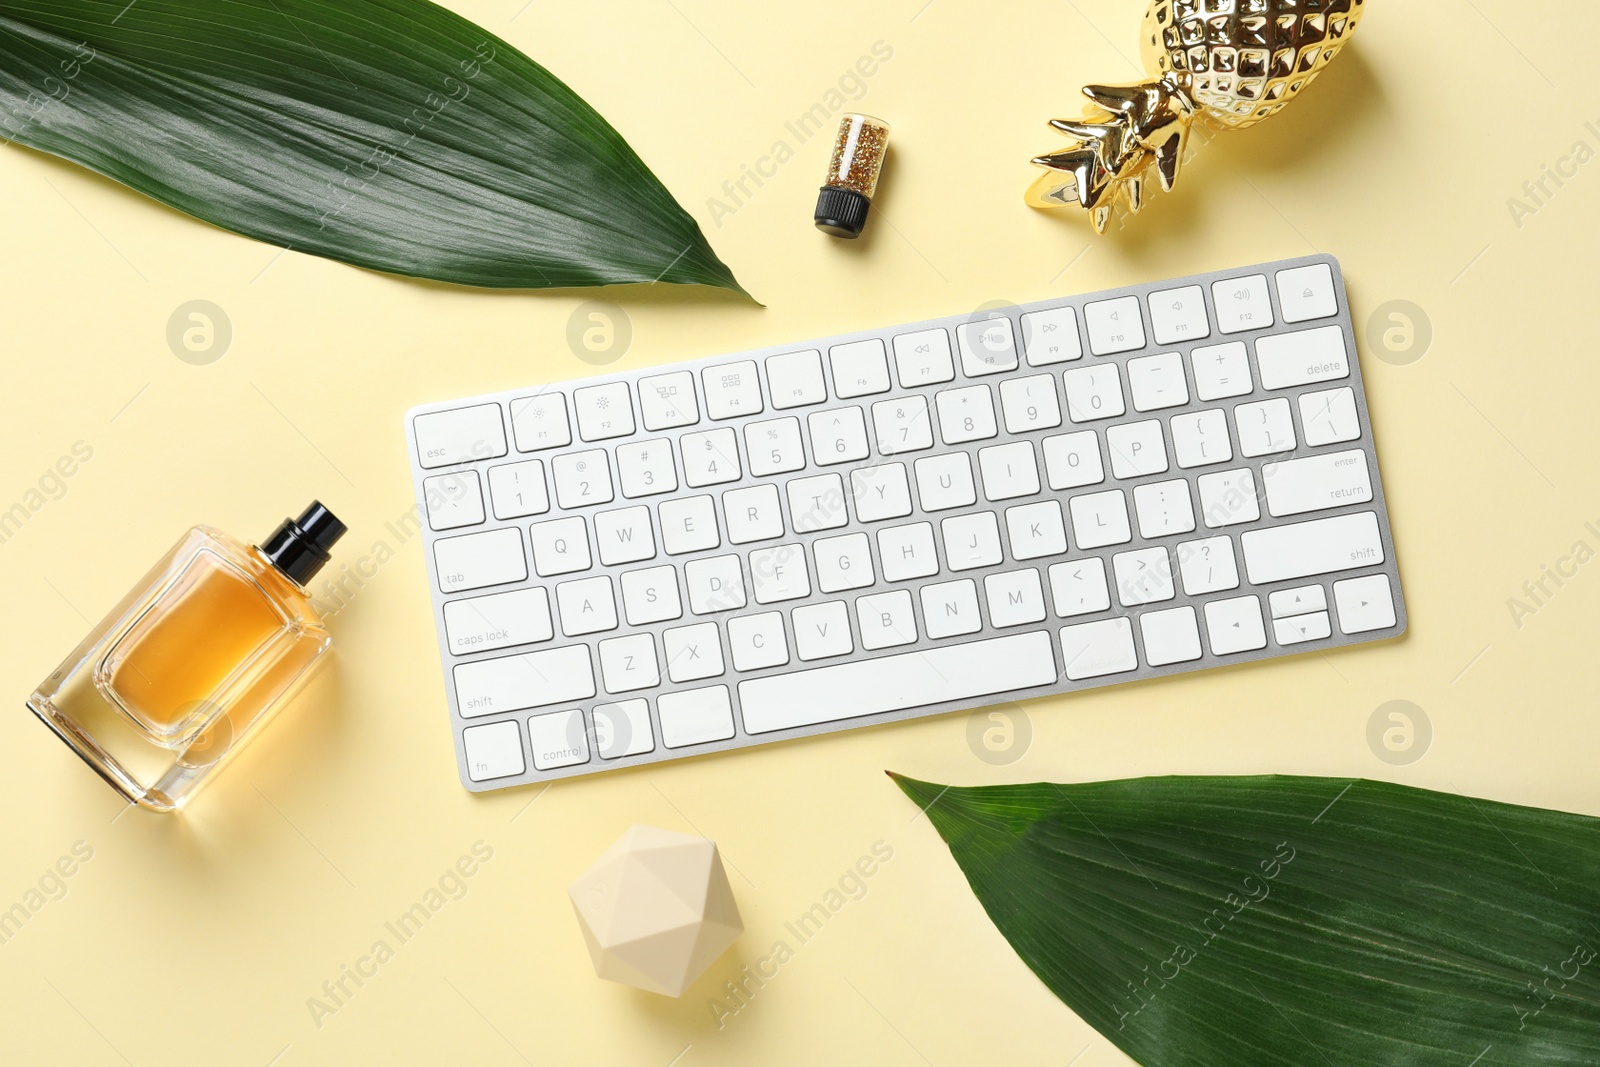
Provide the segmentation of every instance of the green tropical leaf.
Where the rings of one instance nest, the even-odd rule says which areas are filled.
[[[612,127],[556,77],[502,40],[428,0],[0,0],[0,137],[66,158],[196,217],[262,241],[387,272],[480,287],[541,288],[632,282],[696,283],[743,291],[692,220]]]
[[[1040,784],[978,788],[943,787],[891,775],[942,835],[989,917],[1037,976],[1082,1018],[1144,1067],[1422,1067],[1592,1067],[1600,1062],[1600,820],[1365,781],[1286,777],[1148,779],[1077,785]]]

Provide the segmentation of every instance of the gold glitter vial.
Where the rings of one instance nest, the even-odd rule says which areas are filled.
[[[886,155],[890,126],[881,120],[863,114],[847,114],[841,119],[826,180],[820,191],[815,213],[815,223],[818,229],[833,236],[845,239],[855,239],[862,234]]]

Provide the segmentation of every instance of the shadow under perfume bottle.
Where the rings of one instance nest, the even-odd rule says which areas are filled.
[[[346,531],[345,525],[318,502],[282,525],[258,547],[203,525],[191,529],[28,700],[28,706],[118,791],[143,807],[166,812],[180,807],[230,754],[238,750],[291,698],[329,648],[330,639],[305,587],[329,558],[329,549]]]

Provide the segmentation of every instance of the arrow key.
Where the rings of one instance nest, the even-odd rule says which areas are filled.
[[[1274,623],[1275,636],[1278,644],[1285,646],[1299,644],[1328,638],[1331,634],[1330,618],[1327,612],[1323,611],[1284,619],[1277,619]]]
[[[1306,614],[1328,611],[1325,591],[1321,584],[1272,592],[1270,596],[1271,615],[1275,620],[1284,619]]]
[[[1212,652],[1219,656],[1263,649],[1267,643],[1259,599],[1256,595],[1212,602],[1205,605],[1206,627],[1209,635]]]

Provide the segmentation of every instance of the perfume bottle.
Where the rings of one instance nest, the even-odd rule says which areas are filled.
[[[347,527],[317,501],[296,519],[286,520],[259,546],[246,545],[218,529],[193,527],[28,699],[28,707],[129,801],[160,812],[178,809],[228,756],[243,746],[294,694],[330,646],[330,638],[305,589]]]

